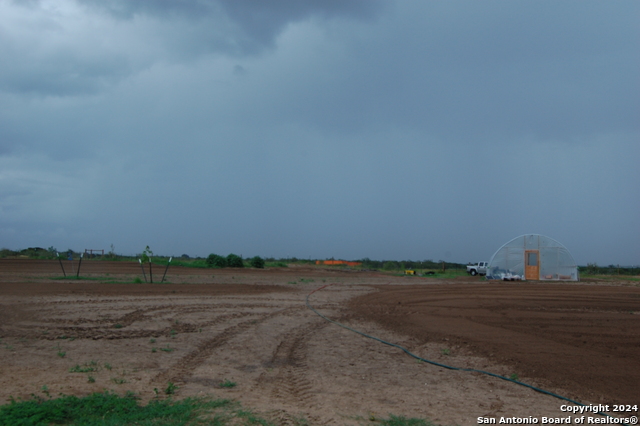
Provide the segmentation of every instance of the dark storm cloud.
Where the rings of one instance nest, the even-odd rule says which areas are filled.
[[[302,1],[296,0],[283,0],[266,2],[259,0],[221,0],[220,2],[230,18],[241,26],[244,32],[259,45],[272,45],[277,34],[289,23],[303,20],[313,16],[326,19],[343,16],[348,18],[363,19],[369,19],[374,17],[381,6],[381,2],[374,0],[306,0]]]
[[[277,0],[271,1],[249,0],[160,0],[156,1],[140,0],[133,1],[123,0],[80,0],[83,4],[105,11],[118,18],[127,19],[146,15],[163,19],[181,18],[194,21],[209,21],[213,33],[208,35],[216,34],[214,27],[222,20],[229,21],[232,25],[233,33],[227,33],[224,41],[208,37],[206,33],[201,34],[201,42],[208,42],[210,48],[216,50],[221,49],[233,54],[251,54],[260,52],[264,48],[273,47],[276,38],[288,24],[311,18],[329,19],[339,17],[345,17],[353,19],[372,19],[383,4],[378,0]]]
[[[328,19],[342,17],[353,19],[371,19],[380,8],[380,2],[364,0],[340,1],[230,1],[168,0],[164,1],[86,0],[65,4],[61,7],[36,0],[24,3],[14,2],[15,27],[0,33],[0,54],[5,59],[0,74],[0,90],[11,93],[26,93],[50,96],[71,96],[96,93],[126,77],[151,67],[159,61],[189,62],[203,55],[215,53],[237,56],[254,55],[267,48],[273,48],[277,37],[289,24],[312,18]],[[85,6],[76,11],[76,4]]]

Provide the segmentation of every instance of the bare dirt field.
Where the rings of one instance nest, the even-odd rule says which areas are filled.
[[[369,424],[390,414],[426,418],[437,424],[478,425],[477,417],[565,418],[571,414],[560,410],[567,402],[507,381],[478,373],[451,370],[416,360],[399,350],[326,321],[306,306],[307,295],[311,306],[329,318],[376,337],[403,346],[420,357],[446,365],[483,370],[509,377],[515,374],[520,381],[586,404],[609,404],[611,415],[613,404],[640,404],[640,287],[637,281],[562,283],[489,283],[478,277],[443,280],[314,267],[297,267],[266,269],[192,269],[172,267],[164,284],[133,284],[134,277],[143,277],[138,263],[85,261],[80,274],[86,280],[54,279],[62,275],[57,261],[2,260],[0,269],[0,403],[37,396],[82,395],[110,390],[120,393],[135,391],[145,402],[156,397],[165,398],[169,382],[178,387],[172,397],[205,396],[234,399],[277,424]],[[154,281],[158,281],[165,269],[154,266]],[[636,410],[621,416],[639,415]]]

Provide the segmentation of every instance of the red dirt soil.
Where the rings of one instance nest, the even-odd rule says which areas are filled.
[[[387,329],[414,337],[421,343],[447,341],[471,352],[511,366],[519,375],[537,378],[548,385],[566,389],[583,399],[622,404],[637,404],[640,399],[640,290],[636,287],[621,287],[572,284],[514,283],[495,284],[414,286],[377,286],[379,291],[352,299],[348,304],[354,315],[379,323]]]
[[[522,381],[585,403],[640,403],[640,285],[633,281],[578,283],[489,283],[476,276],[448,280],[402,276],[318,266],[258,269],[203,269],[170,267],[164,284],[159,284],[165,267],[153,266],[154,284],[133,284],[142,275],[139,263],[84,260],[79,280],[63,279],[58,261],[0,259],[0,402],[42,394],[45,384],[52,394],[81,395],[108,390],[120,393],[132,390],[145,401],[167,396],[155,394],[170,382],[179,387],[173,397],[207,396],[236,399],[278,425],[359,425],[391,414],[426,418],[438,424],[474,425],[478,416],[497,418],[504,416],[563,416],[560,400],[489,376],[453,371],[415,361],[399,350],[365,338],[323,320],[305,306],[305,297],[325,284],[334,284],[309,296],[311,305],[325,316],[367,333],[400,345],[426,359],[453,366],[484,370],[505,376],[516,373]],[[78,264],[62,261],[68,275],[75,275]],[[72,372],[73,366],[95,366],[92,373]],[[221,388],[220,383],[228,379],[238,384],[233,388]]]

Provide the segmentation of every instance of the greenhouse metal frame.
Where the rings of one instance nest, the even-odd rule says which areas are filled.
[[[579,277],[577,265],[571,254],[564,245],[549,237],[537,234],[526,234],[515,238],[499,248],[491,258],[487,270],[487,279],[516,280],[532,280],[579,281]]]

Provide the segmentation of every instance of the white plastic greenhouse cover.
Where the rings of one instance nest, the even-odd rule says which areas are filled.
[[[525,280],[525,257],[527,252],[538,252],[538,280],[563,280],[578,281],[579,277],[576,263],[569,251],[559,242],[546,236],[535,234],[527,234],[515,238],[499,248],[491,258],[487,270],[487,279],[520,279]]]

